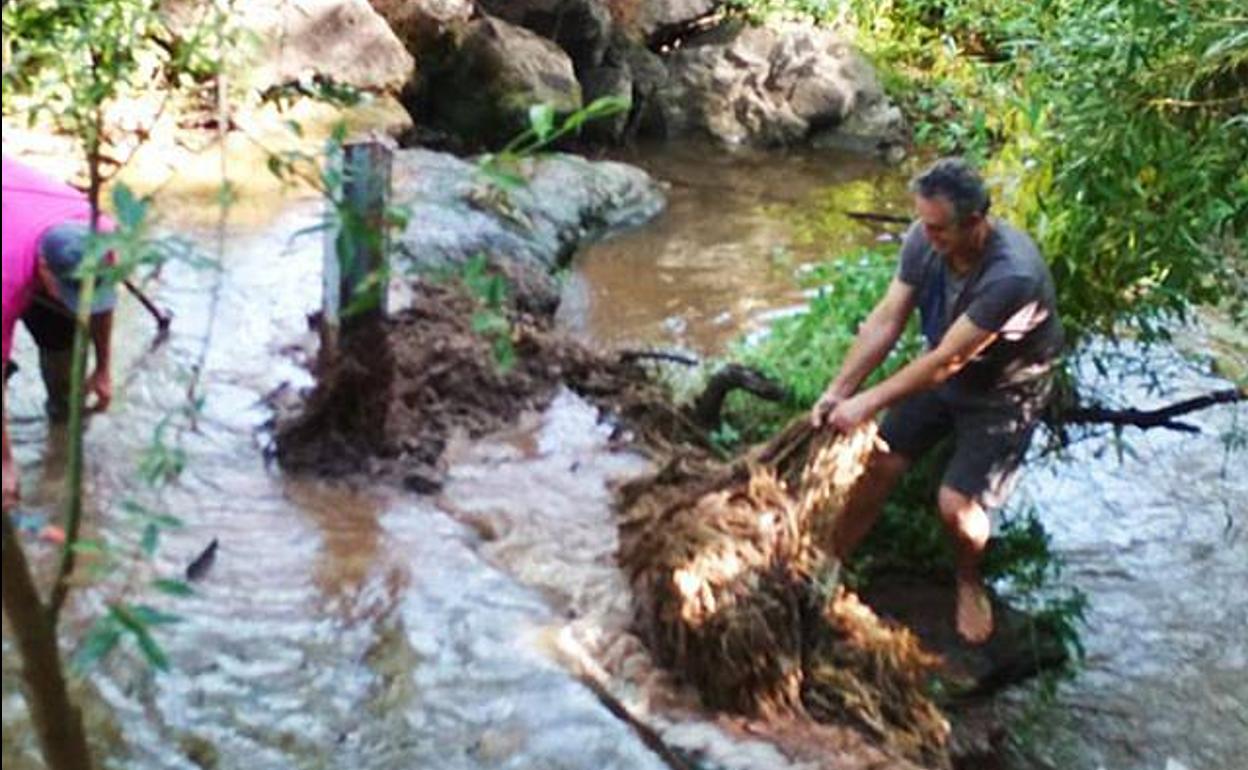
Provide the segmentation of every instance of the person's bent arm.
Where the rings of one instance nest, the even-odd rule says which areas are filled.
[[[922,355],[879,384],[841,403],[829,417],[829,422],[844,431],[849,431],[881,410],[909,395],[936,387],[952,377],[996,339],[999,333],[980,328],[964,314],[955,321],[936,348]]]
[[[113,319],[113,311],[91,315],[90,329],[95,355],[94,369],[85,384],[84,393],[95,393],[96,401],[92,408],[96,411],[105,411],[111,402],[112,394],[111,369],[111,342]]]
[[[915,305],[915,288],[894,277],[885,295],[861,325],[851,348],[837,375],[830,384],[814,409],[813,420],[817,426],[838,403],[851,396],[884,359],[896,344]]]

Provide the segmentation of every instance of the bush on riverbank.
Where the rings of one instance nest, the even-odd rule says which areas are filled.
[[[966,155],[984,166],[994,190],[994,210],[1033,233],[1050,262],[1059,291],[1059,308],[1073,349],[1093,335],[1128,334],[1146,342],[1169,339],[1169,330],[1201,305],[1218,305],[1239,321],[1248,315],[1248,37],[1232,0],[1178,4],[1157,0],[1118,4],[1064,0],[1002,7],[984,0],[844,0],[740,0],[732,5],[748,15],[795,12],[847,27],[884,73],[888,89],[914,121],[916,142],[928,152]],[[857,326],[887,284],[893,262],[880,254],[842,261],[814,278],[833,287],[813,300],[809,314],[780,321],[766,339],[737,349],[734,355],[776,376],[792,390],[793,401],[781,407],[730,401],[724,435],[756,438],[799,410],[809,408],[843,359]],[[935,517],[914,514],[931,508],[940,463],[934,458],[909,475],[863,548],[861,564],[948,570],[947,546]],[[1026,516],[1007,517],[989,566],[1031,596],[1045,592],[1057,568],[1043,528]],[[1080,597],[1068,597],[1048,605],[1070,627],[1081,611]],[[908,358],[904,353],[885,361],[885,374]],[[916,350],[913,332],[902,348]]]
[[[1201,0],[1191,3],[1145,0],[1125,4],[1071,0],[1002,5],[982,0],[741,0],[734,4],[751,10],[799,12],[846,26],[883,71],[890,91],[910,116],[919,146],[944,154],[961,153],[985,164],[996,191],[995,208],[1033,233],[1050,262],[1059,290],[1059,306],[1073,344],[1092,334],[1128,333],[1147,342],[1168,339],[1168,330],[1199,305],[1220,305],[1239,321],[1248,316],[1248,42],[1241,5],[1233,0]]]

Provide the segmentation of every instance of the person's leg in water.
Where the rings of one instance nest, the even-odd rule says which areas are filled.
[[[955,556],[956,604],[955,626],[960,637],[972,644],[981,644],[991,636],[994,625],[991,602],[980,573],[979,566],[989,538],[991,525],[987,512],[977,501],[948,486],[941,486],[938,495],[938,506],[942,520],[954,543]]]
[[[835,531],[834,553],[843,561],[848,558],[875,524],[890,493],[915,460],[921,457],[953,430],[952,417],[934,393],[926,392],[910,397],[890,409],[881,425],[880,434],[889,449],[873,452],[866,472],[855,487]]]
[[[954,415],[955,429],[954,452],[945,470],[937,500],[941,518],[954,544],[957,607],[955,621],[958,634],[968,643],[981,644],[991,636],[994,626],[991,601],[979,568],[991,533],[990,512],[1003,507],[1017,480],[1022,460],[1034,430],[1042,398],[1034,397],[1023,402],[961,408]]]

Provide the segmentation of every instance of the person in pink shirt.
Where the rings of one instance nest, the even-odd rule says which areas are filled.
[[[63,421],[68,415],[69,374],[80,292],[79,269],[87,251],[90,238],[90,206],[84,194],[4,155],[2,176],[3,242],[3,352],[6,384],[16,323],[20,318],[39,346],[41,372],[48,393],[47,410],[51,421]],[[112,312],[116,299],[115,288],[99,282],[92,301],[90,331],[96,361],[85,383],[87,394],[94,394],[93,410],[107,409],[112,393],[110,366]],[[19,474],[12,455],[5,405],[3,409],[3,508],[9,510],[20,502]],[[102,231],[112,230],[113,223],[102,216],[97,227]]]

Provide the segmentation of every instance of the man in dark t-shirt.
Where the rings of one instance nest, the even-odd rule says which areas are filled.
[[[994,630],[991,607],[978,568],[991,529],[987,511],[1000,507],[1008,495],[1040,412],[1049,398],[1052,368],[1063,343],[1051,275],[1031,238],[1004,222],[988,217],[989,197],[980,178],[962,160],[945,158],[912,182],[918,219],[905,236],[898,272],[884,297],[864,323],[843,366],[812,411],[812,422],[848,431],[887,408],[880,434],[889,448],[876,453],[837,527],[835,548],[844,560],[872,527],[889,492],[909,465],[943,438],[951,435],[955,449],[942,478],[937,507],[956,544],[957,630],[970,643],[984,642]],[[858,388],[893,347],[916,306],[929,347],[924,354],[879,384],[858,393]]]

